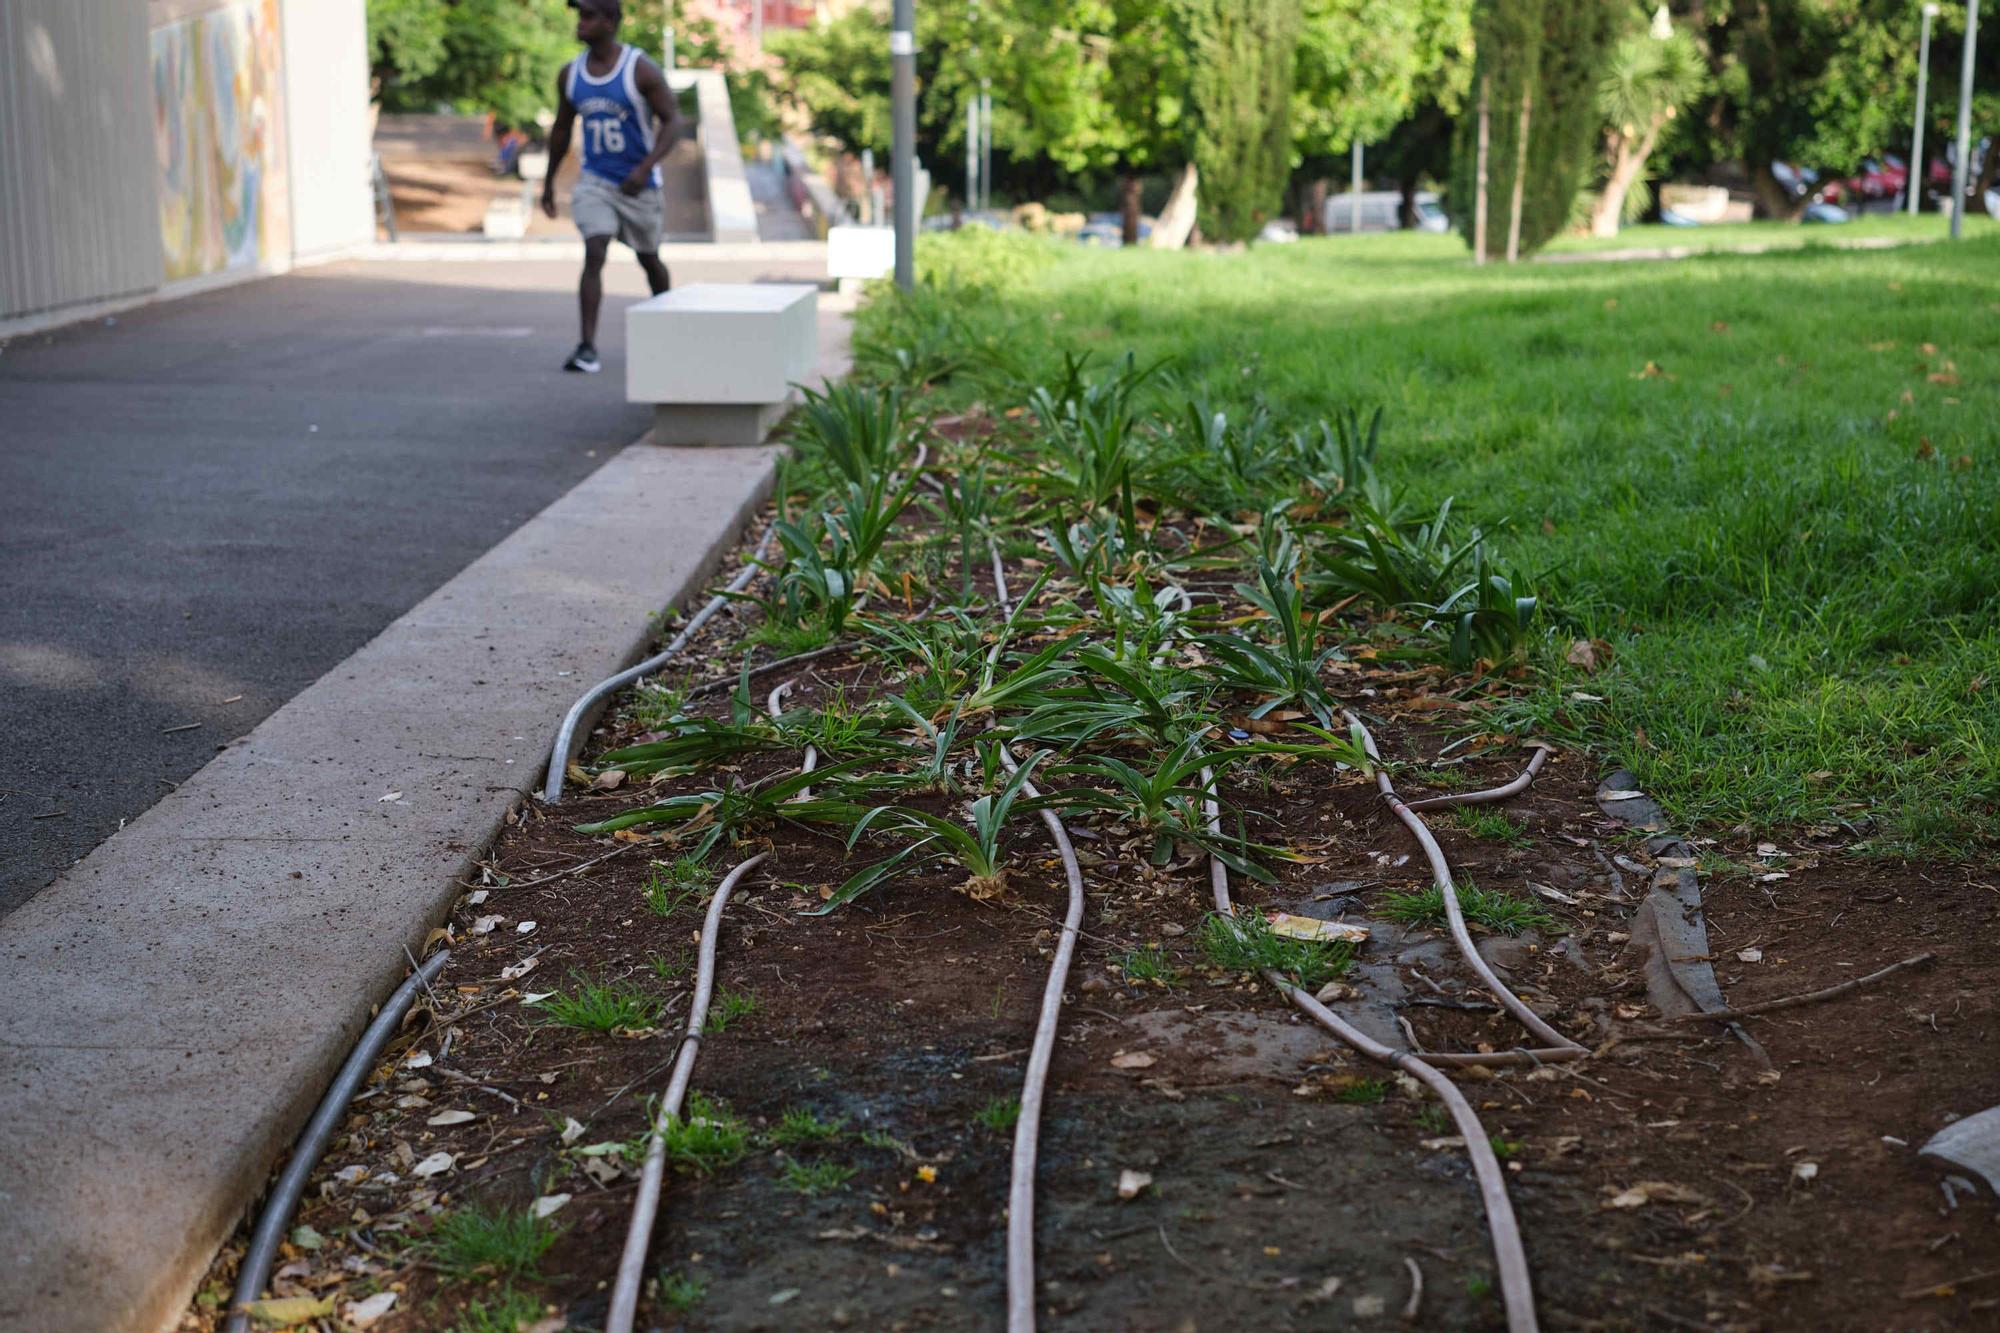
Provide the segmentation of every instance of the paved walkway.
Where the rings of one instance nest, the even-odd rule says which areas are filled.
[[[7,343],[0,362],[0,735],[0,916],[13,909],[284,702],[647,429],[650,413],[623,401],[622,310],[645,286],[623,250],[613,252],[603,324],[605,374],[564,376],[557,368],[574,341],[574,262],[349,263],[320,268]],[[818,277],[824,264],[800,246],[763,258],[736,246],[720,266],[669,255],[677,281]]]
[[[600,448],[595,471],[368,640],[0,925],[0,1333],[171,1328],[215,1251],[250,1203],[378,1001],[455,898],[509,808],[534,785],[558,717],[583,686],[633,659],[648,634],[648,611],[696,591],[771,485],[774,450],[671,450],[643,444]],[[844,322],[837,310],[822,314],[821,374],[845,370]],[[371,412],[366,394],[315,399],[330,422]],[[450,506],[448,472],[439,492],[385,497],[407,507]],[[369,515],[352,515],[346,541],[370,540]],[[214,573],[204,594],[221,603],[236,585]],[[489,420],[490,443],[528,430]],[[171,500],[177,474],[162,465],[157,486]],[[227,472],[214,468],[198,485],[222,487]],[[266,608],[268,638],[284,620]],[[413,551],[421,530],[397,535]]]

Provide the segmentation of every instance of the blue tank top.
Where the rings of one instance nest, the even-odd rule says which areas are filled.
[[[588,71],[588,53],[578,55],[569,67],[567,94],[576,111],[582,148],[582,171],[619,185],[652,151],[655,141],[654,116],[636,86],[636,67],[641,51],[627,44],[611,71],[602,78],[592,78]],[[657,188],[662,184],[658,167],[653,168],[648,185]]]

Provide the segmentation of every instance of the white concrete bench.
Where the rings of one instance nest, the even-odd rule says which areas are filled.
[[[817,287],[804,284],[699,284],[679,287],[628,308],[626,319],[627,401],[655,405],[654,441],[661,444],[759,445],[792,403],[795,383],[809,382],[817,362]]]

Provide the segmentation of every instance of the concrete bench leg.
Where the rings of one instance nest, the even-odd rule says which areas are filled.
[[[767,404],[655,404],[652,438],[654,444],[680,446],[753,446],[762,444],[793,404],[789,401]]]

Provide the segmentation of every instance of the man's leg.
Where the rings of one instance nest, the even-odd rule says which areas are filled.
[[[584,346],[594,347],[594,340],[602,298],[602,273],[611,240],[609,236],[585,237],[586,256],[579,286],[581,341]]]
[[[671,284],[669,272],[656,251],[635,252],[639,263],[646,275],[652,294],[657,295],[670,290]]]

